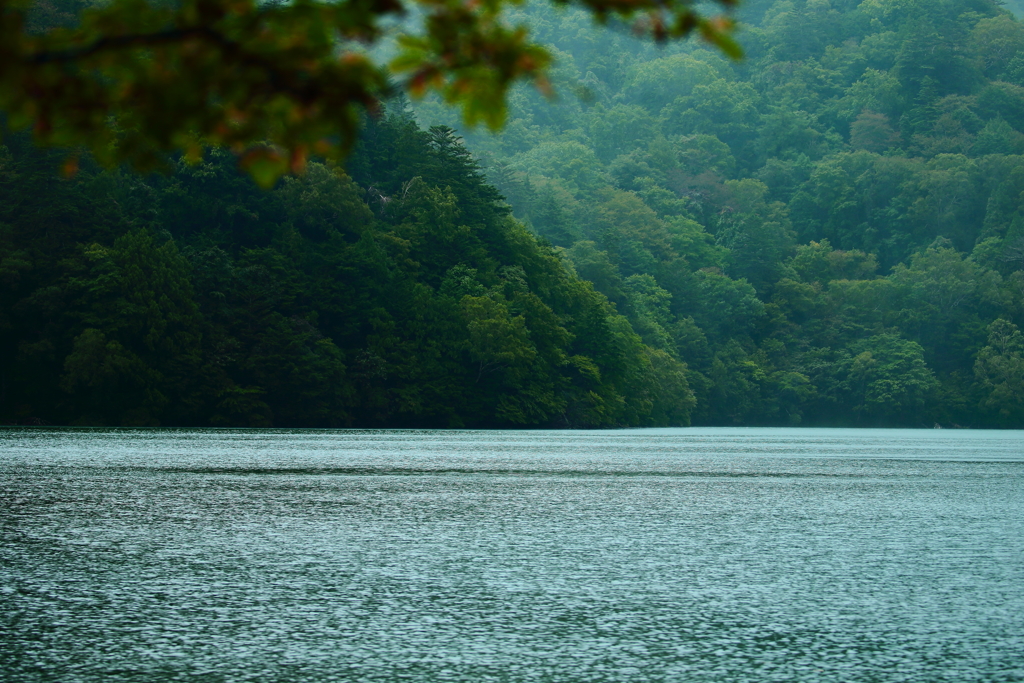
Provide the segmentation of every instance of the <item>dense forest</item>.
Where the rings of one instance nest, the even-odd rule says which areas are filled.
[[[501,135],[458,129],[457,115],[436,102],[390,101],[381,116],[366,120],[359,144],[343,169],[320,163],[264,192],[239,173],[232,154],[213,150],[198,165],[171,159],[169,172],[145,177],[84,162],[72,179],[58,173],[67,153],[35,149],[26,137],[6,135],[0,160],[0,422],[92,425],[556,427],[751,425],[1024,426],[1024,137],[1024,26],[993,0],[748,0],[740,12],[745,59],[734,62],[696,43],[660,47],[641,42],[616,25],[596,29],[584,12],[527,6],[518,11],[556,56],[557,103],[526,87],[511,94],[509,120]]]
[[[741,5],[743,60],[735,63],[696,43],[661,48],[634,40],[625,30],[594,31],[582,13],[535,7],[521,13],[556,53],[559,102],[553,104],[527,88],[514,94],[508,127],[499,137],[466,131],[467,145],[483,161],[489,179],[508,199],[516,216],[551,243],[626,316],[646,344],[685,362],[697,401],[692,420],[702,424],[867,424],[1024,426],[1024,349],[1018,328],[1024,321],[1024,29],[1003,6],[986,0],[750,0]],[[416,108],[423,122],[453,123],[448,111],[429,101]]]

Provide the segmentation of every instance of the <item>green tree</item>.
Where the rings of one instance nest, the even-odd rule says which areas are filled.
[[[865,109],[850,126],[850,144],[855,149],[861,149],[871,152],[880,153],[893,146],[898,140],[897,134],[889,124],[888,118],[883,114]]]
[[[205,386],[197,385],[202,364],[201,341],[201,318],[193,297],[187,263],[172,240],[158,246],[146,229],[137,229],[117,239],[111,249],[94,244],[84,249],[86,272],[74,280],[85,330],[75,338],[73,349],[66,360],[62,388],[70,395],[71,411],[87,424],[101,421],[106,424],[141,424],[180,423],[194,420],[202,404]]]
[[[511,316],[506,306],[493,298],[465,296],[460,303],[468,334],[468,353],[472,361],[475,372],[475,382],[480,382],[488,374],[500,371],[513,371],[518,366],[527,364],[535,358],[536,351],[531,343],[524,316]]]
[[[957,368],[969,370],[969,360],[984,338],[984,320],[998,310],[1001,294],[999,287],[1001,279],[998,273],[986,269],[940,240],[929,248],[913,256],[909,266],[897,265],[888,279],[893,285],[889,308],[896,315],[889,319],[898,323],[906,336],[920,342],[929,353],[929,361],[937,367],[947,371]]]
[[[92,6],[81,14],[79,26],[34,33],[27,30],[30,0],[4,0],[0,7],[0,109],[14,128],[31,127],[38,143],[68,147],[84,145],[105,162],[130,161],[143,168],[158,165],[165,150],[182,150],[195,160],[206,143],[246,150],[241,162],[265,186],[288,169],[302,169],[309,154],[344,154],[355,140],[361,112],[373,110],[389,86],[384,70],[359,46],[380,42],[386,26],[405,13],[404,5],[393,0],[335,3],[312,1],[261,4],[255,0],[228,3],[217,0],[188,0],[173,4],[123,0]],[[462,109],[466,122],[500,126],[506,115],[505,94],[514,82],[530,79],[546,89],[549,52],[530,40],[524,25],[509,26],[500,18],[507,2],[466,3],[445,0],[417,3],[420,29],[398,34],[392,70],[408,76],[403,86],[415,96],[431,90]],[[636,29],[657,40],[683,37],[694,31],[737,56],[727,17],[705,18],[687,1],[583,0],[580,4],[602,22],[612,16],[632,21]],[[715,0],[724,10],[733,7],[735,0]]]
[[[854,344],[851,348],[852,356],[844,366],[846,376],[844,386],[851,408],[861,424],[905,425],[927,425],[929,417],[928,404],[939,385],[924,359],[923,350],[920,345],[893,334],[880,334]]]
[[[1001,318],[992,322],[988,328],[988,343],[978,354],[974,367],[974,374],[981,396],[980,407],[983,415],[998,427],[1018,427],[1024,420],[1024,336],[1016,326]]]
[[[860,251],[844,251],[832,249],[831,244],[826,239],[819,242],[813,241],[806,245],[801,245],[796,248],[796,253],[789,263],[804,282],[826,285],[834,280],[857,280],[872,278],[878,269],[877,259],[873,255]]]
[[[671,322],[670,310],[671,294],[659,286],[654,277],[648,274],[630,276],[624,280],[627,305],[630,319],[634,328],[647,346],[665,351],[672,350],[674,345],[667,330]]]
[[[792,254],[795,240],[786,208],[780,203],[767,203],[765,199],[768,187],[753,178],[736,181],[726,181],[726,187],[729,194],[728,205],[729,212],[721,215],[718,222],[717,236],[720,243],[729,249],[729,273],[735,277],[745,278],[760,291],[765,291],[771,283],[778,279],[780,265]]]
[[[765,357],[759,354],[750,354],[737,340],[731,339],[715,354],[708,376],[712,383],[704,416],[711,424],[735,425],[764,423],[774,421],[777,405],[773,398],[773,388]]]
[[[970,45],[983,63],[986,75],[993,77],[1001,75],[1013,58],[1024,50],[1024,26],[1006,14],[995,17],[982,19],[975,25],[970,34]]]

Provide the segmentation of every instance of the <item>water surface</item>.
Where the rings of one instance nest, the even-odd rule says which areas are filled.
[[[706,429],[575,432],[8,429],[0,431],[0,679],[79,681],[1024,681],[1024,433],[975,431]]]

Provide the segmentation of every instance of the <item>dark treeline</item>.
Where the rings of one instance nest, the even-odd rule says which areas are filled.
[[[345,172],[320,164],[264,193],[237,172],[232,155],[213,151],[198,165],[175,163],[170,174],[146,177],[84,165],[72,180],[57,174],[65,153],[36,151],[23,137],[7,137],[0,151],[0,422],[102,425],[325,426],[556,426],[753,425],[1024,426],[1024,102],[1024,27],[991,0],[752,0],[744,5],[746,60],[735,64],[694,44],[659,48],[637,42],[623,29],[595,30],[584,13],[527,7],[522,12],[555,53],[562,101],[554,105],[526,88],[513,93],[508,128],[498,137],[473,132],[467,145],[484,161],[487,180],[451,128],[418,126],[400,102],[368,125]],[[451,113],[428,101],[415,109],[420,121],[456,125]]]
[[[554,105],[526,88],[514,93],[507,130],[499,136],[470,132],[466,144],[483,160],[489,179],[508,197],[515,215],[548,240],[626,316],[647,345],[688,363],[689,384],[696,394],[695,424],[747,424],[1024,426],[1024,232],[1024,26],[992,0],[747,0],[741,8],[746,59],[734,63],[696,43],[660,48],[634,40],[626,30],[595,31],[583,13],[531,6],[520,12],[559,57],[555,78],[563,97]],[[428,101],[416,109],[422,121],[452,122],[450,113]]]
[[[38,151],[15,137],[0,152],[0,416],[6,422],[94,425],[330,426],[590,426],[687,424],[694,401],[681,360],[645,344],[613,306],[514,219],[494,188],[484,183],[473,160],[449,129],[420,130],[406,114],[369,122],[347,174],[314,162],[304,176],[286,179],[267,193],[237,173],[235,158],[215,151],[200,165],[177,164],[172,175],[145,177],[84,167],[72,181],[55,174],[63,155]]]

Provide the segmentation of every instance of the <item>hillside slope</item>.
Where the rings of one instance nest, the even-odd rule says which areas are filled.
[[[627,316],[648,344],[688,363],[698,400],[694,421],[712,424],[940,424],[1020,426],[1022,418],[1020,337],[1024,255],[1024,27],[997,3],[986,0],[891,1],[885,0],[752,0],[741,8],[746,59],[736,64],[696,44],[660,48],[634,40],[625,30],[595,30],[581,13],[531,6],[520,14],[552,48],[561,100],[553,106],[528,88],[515,93],[508,129],[498,136],[468,131],[468,146],[484,159],[488,176],[509,199],[516,215],[551,242]],[[451,113],[428,101],[416,107],[420,120],[454,122]]]

